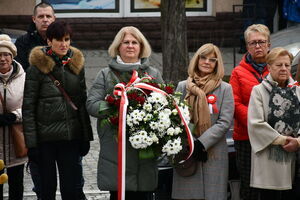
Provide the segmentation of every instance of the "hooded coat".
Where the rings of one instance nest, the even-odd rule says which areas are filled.
[[[6,104],[7,112],[15,114],[17,118],[16,123],[22,123],[22,113],[21,111],[23,99],[23,94],[25,78],[25,73],[21,65],[15,61],[13,61],[13,71],[9,78],[6,81],[1,78],[0,85],[0,91]],[[5,127],[0,127],[0,159],[4,160],[6,167],[12,167],[23,164],[27,161],[27,157],[21,158],[16,158],[15,154],[13,141],[10,132],[9,134],[8,126],[3,126]],[[3,106],[0,102],[0,112],[3,113]],[[4,95],[4,82],[6,85],[6,95]]]
[[[82,53],[77,49],[73,47],[70,47],[71,53],[71,60],[68,64],[64,65],[55,62],[52,57],[46,55],[45,48],[39,46],[34,48],[31,52],[29,58],[30,66],[27,71],[24,93],[23,112],[24,121],[23,121],[26,144],[28,148],[36,147],[43,142],[56,141],[68,141],[72,140],[91,141],[93,138],[89,117],[85,107],[86,97],[86,89],[84,73],[84,58]],[[73,102],[77,106],[78,110],[74,110],[64,97],[60,90],[55,85],[48,75],[50,72],[59,82]]]
[[[161,83],[163,82],[161,75],[157,69],[149,66],[148,59],[144,58],[143,57],[141,65],[132,65],[118,64],[114,58],[108,67],[101,70],[96,77],[88,95],[87,104],[87,109],[90,115],[98,118],[98,124],[100,124],[100,120],[106,117],[103,113],[99,112],[101,102],[104,102],[106,95],[112,93],[114,85],[122,81],[127,83],[129,79],[120,80],[120,77],[124,77],[130,75],[126,77],[130,78],[133,69],[143,72],[147,72],[150,76],[155,77],[156,82]],[[102,127],[98,126],[97,129],[101,148],[98,163],[97,182],[100,190],[117,191],[118,171],[118,144],[115,137],[117,130],[108,125]],[[138,150],[134,149],[127,140],[126,149],[126,176],[125,181],[126,191],[153,191],[157,187],[158,173],[156,159],[139,159],[139,155]]]

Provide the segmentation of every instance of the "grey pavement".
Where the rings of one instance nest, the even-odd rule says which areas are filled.
[[[89,200],[109,200],[109,193],[106,191],[100,191],[97,186],[97,165],[100,148],[99,141],[96,131],[96,122],[95,118],[91,118],[94,135],[94,141],[91,142],[91,148],[87,156],[84,157],[83,162],[83,172],[85,180],[84,191],[88,199]],[[85,69],[87,86],[89,89],[91,85],[99,70],[107,66],[110,60],[107,51],[101,50],[82,50],[84,54],[86,62]],[[221,48],[222,53],[225,67],[225,74],[230,75],[234,65],[233,56],[233,48]],[[31,179],[30,174],[25,171],[24,180],[24,200],[32,200],[36,199],[35,193],[31,191],[33,186]],[[162,53],[152,53],[150,60],[150,64],[155,67],[162,71]],[[7,183],[4,186],[4,199],[8,199],[7,190],[8,192]],[[242,56],[241,54],[236,54],[236,60],[235,64],[239,62]],[[59,187],[57,193],[57,200],[60,200],[61,198],[59,194]],[[189,57],[193,56],[193,52],[191,52]]]

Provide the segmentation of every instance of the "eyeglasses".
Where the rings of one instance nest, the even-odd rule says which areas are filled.
[[[251,47],[256,47],[257,45],[257,44],[261,47],[266,45],[267,44],[267,40],[257,40],[259,41],[254,41],[248,42],[248,45]]]
[[[199,56],[199,57],[201,61],[207,61],[207,59],[209,63],[216,63],[218,59],[216,58],[207,58],[206,56],[202,55]]]
[[[12,56],[10,54],[6,52],[2,52],[1,54],[0,52],[0,57],[3,57],[1,56],[6,57]]]
[[[138,41],[123,41],[122,44],[126,46],[129,46],[131,43],[132,46],[136,46],[140,44],[139,43]]]

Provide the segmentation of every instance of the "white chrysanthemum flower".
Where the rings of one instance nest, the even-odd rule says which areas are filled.
[[[274,129],[278,131],[279,133],[283,133],[284,130],[286,126],[284,122],[281,120],[277,122],[276,122],[274,126]]]
[[[176,127],[174,131],[174,134],[177,135],[181,133],[182,131],[183,130],[179,127]]]
[[[280,117],[284,114],[284,110],[280,109],[279,110],[275,110],[274,113],[274,114],[276,117]]]
[[[159,140],[155,133],[151,132],[150,131],[150,136],[153,142],[153,143],[157,143],[158,145],[159,141]]]
[[[175,155],[179,153],[182,150],[181,139],[179,136],[177,139],[170,140],[163,146],[162,151],[162,152],[167,153],[167,156]]]
[[[167,135],[173,136],[175,132],[175,129],[172,127],[171,127],[167,129]]]
[[[149,121],[152,119],[153,115],[149,113],[147,114],[146,115],[143,119],[143,121],[146,121],[144,122]]]
[[[153,142],[152,137],[148,136],[147,132],[143,130],[140,131],[129,137],[129,140],[133,148],[138,149],[144,149],[151,145],[152,145]]]
[[[158,128],[158,123],[156,122],[150,122],[150,124],[149,125],[152,130],[157,130]]]
[[[282,104],[284,100],[285,99],[278,94],[274,94],[276,95],[273,97],[273,103],[278,106]]]
[[[165,115],[170,116],[172,112],[171,111],[169,108],[167,108],[162,111]]]
[[[149,112],[153,111],[152,110],[152,105],[150,103],[146,103],[143,105],[143,109]]]
[[[167,113],[161,112],[160,112],[158,116],[159,119],[161,120],[165,120],[169,118],[169,115],[165,114]]]

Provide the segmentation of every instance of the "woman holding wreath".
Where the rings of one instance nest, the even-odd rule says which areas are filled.
[[[147,40],[141,32],[133,26],[123,27],[119,32],[118,32],[109,48],[108,52],[112,59],[108,66],[99,72],[89,92],[87,103],[87,109],[90,115],[98,118],[98,121],[107,118],[108,113],[99,111],[102,104],[105,104],[105,99],[107,95],[112,94],[115,84],[122,82],[129,83],[133,70],[136,70],[141,77],[145,72],[156,79],[154,79],[158,84],[163,82],[160,72],[149,65],[149,57],[151,53],[151,48]],[[158,175],[156,159],[140,159],[138,150],[133,148],[130,144],[126,144],[126,176],[125,181],[126,199],[147,199],[151,192],[157,188]],[[103,127],[97,126],[101,150],[98,163],[98,189],[110,191],[110,200],[117,200],[118,164],[118,142],[115,137],[117,130],[107,124]]]

